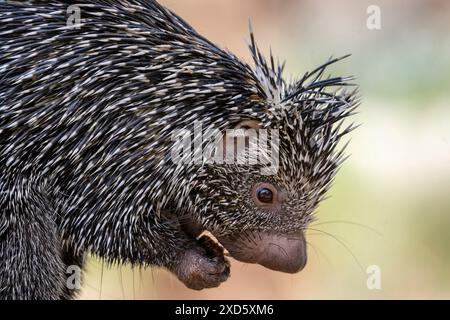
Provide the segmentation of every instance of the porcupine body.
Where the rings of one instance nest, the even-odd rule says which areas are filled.
[[[333,126],[350,114],[356,104],[354,93],[326,90],[346,85],[347,79],[339,77],[322,80],[322,74],[329,62],[292,84],[286,84],[281,75],[283,68],[267,62],[260,54],[252,37],[250,46],[255,62],[255,69],[201,36],[180,18],[156,2],[139,0],[129,1],[87,0],[79,5],[81,21],[79,26],[68,23],[70,1],[0,2],[0,299],[48,299],[71,298],[75,292],[66,289],[67,266],[82,265],[85,253],[92,253],[111,263],[118,262],[165,267],[176,274],[185,284],[194,289],[216,286],[228,277],[229,264],[219,253],[214,254],[183,229],[183,216],[192,221],[202,230],[209,230],[224,242],[245,247],[239,233],[250,239],[255,231],[274,238],[268,232],[290,233],[304,230],[311,219],[313,210],[327,189],[342,159],[342,153],[334,150],[340,137],[352,129],[339,130]],[[173,131],[190,128],[195,120],[201,121],[204,128],[212,127],[222,130],[235,127],[244,121],[256,121],[261,128],[276,128],[280,130],[280,170],[275,176],[261,177],[255,168],[238,171],[227,165],[176,164],[171,159]],[[259,206],[260,199],[269,199],[257,188],[257,198],[251,198],[255,183],[264,183],[273,187],[286,198],[275,207]],[[240,258],[244,261],[258,262],[247,255]]]

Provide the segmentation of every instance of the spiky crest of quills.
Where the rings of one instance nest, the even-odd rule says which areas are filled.
[[[333,125],[352,114],[357,104],[356,93],[340,90],[351,78],[322,78],[325,68],[340,59],[333,59],[288,86],[282,78],[283,65],[275,65],[272,53],[268,64],[258,49],[252,31],[250,45],[255,67],[243,63],[232,54],[219,48],[200,35],[179,17],[153,0],[115,1],[87,0],[80,4],[82,24],[79,30],[67,25],[67,6],[75,1],[28,1],[24,5],[0,3],[0,166],[5,169],[0,173],[0,206],[22,206],[24,199],[35,196],[36,189],[15,190],[27,180],[27,184],[45,186],[54,211],[59,215],[59,228],[65,242],[75,246],[78,251],[90,250],[112,262],[117,260],[144,263],[155,261],[162,266],[170,259],[173,248],[183,246],[175,228],[165,215],[165,209],[174,207],[188,211],[201,211],[189,198],[190,190],[195,183],[198,166],[174,165],[170,158],[172,131],[190,127],[194,120],[201,120],[205,128],[227,129],[246,119],[258,119],[268,128],[277,126],[295,113],[303,128],[292,141],[310,142],[309,155],[318,155],[314,165],[318,165],[331,156],[337,143],[352,127],[342,130]],[[281,155],[286,162],[298,155]],[[335,165],[341,160],[343,154],[338,152]],[[339,88],[334,93],[327,90],[333,87]],[[2,229],[6,229],[6,222],[1,222]]]
[[[352,123],[343,129],[344,120],[354,114],[359,104],[357,89],[348,91],[344,88],[352,85],[353,77],[333,77],[323,78],[326,69],[331,65],[349,56],[348,55],[338,58],[331,58],[325,63],[291,83],[286,83],[283,77],[285,62],[276,64],[271,50],[268,63],[257,45],[253,31],[250,24],[250,39],[249,48],[254,61],[253,76],[256,80],[259,97],[265,102],[256,118],[261,120],[263,128],[281,129],[281,142],[280,165],[290,178],[301,184],[309,185],[314,194],[308,196],[313,200],[301,202],[301,206],[306,215],[296,216],[290,221],[286,216],[284,218],[293,230],[304,229],[314,218],[313,213],[318,203],[324,199],[328,190],[331,186],[338,169],[347,157],[344,152],[349,142],[338,148],[341,138],[357,127]],[[203,209],[199,217],[204,217],[203,224],[221,233],[229,233],[238,229],[242,231],[247,229],[258,228],[258,221],[251,212],[245,212],[237,203],[243,199],[224,201],[226,209],[220,219],[213,213],[211,201],[197,197],[195,206]],[[225,194],[236,194],[236,185],[222,184],[230,174],[230,166],[213,166],[204,173],[204,180],[212,182],[208,185],[202,185],[199,189],[207,193],[214,181],[219,181],[218,192]],[[259,166],[263,163],[270,163],[271,154],[263,154],[260,149],[258,154],[245,153],[242,157],[244,163],[253,162]],[[286,224],[275,224],[271,228],[287,231]],[[244,168],[241,172],[252,170]],[[183,202],[181,206],[187,205]],[[229,227],[235,225],[234,229]]]

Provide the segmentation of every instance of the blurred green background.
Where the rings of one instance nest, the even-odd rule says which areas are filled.
[[[226,48],[251,63],[245,41],[248,37],[248,20],[251,19],[260,47],[267,54],[270,47],[281,60],[286,59],[286,77],[299,76],[326,61],[329,57],[353,53],[350,57],[329,70],[335,74],[356,76],[364,100],[354,120],[363,125],[351,134],[350,157],[339,173],[329,199],[321,204],[317,213],[318,220],[307,235],[309,246],[309,262],[304,271],[295,275],[276,273],[255,265],[245,265],[232,260],[232,277],[218,288],[198,292],[186,289],[175,277],[161,269],[133,270],[126,266],[109,268],[93,258],[89,260],[81,299],[214,299],[297,299],[332,298],[381,299],[450,298],[450,31],[450,1],[405,1],[245,0],[165,0],[161,2],[190,22],[198,31],[222,47]],[[366,25],[368,5],[378,5],[381,10],[381,30],[369,30]],[[366,283],[368,277],[366,270],[369,265],[378,265],[381,271],[381,290],[369,290]]]

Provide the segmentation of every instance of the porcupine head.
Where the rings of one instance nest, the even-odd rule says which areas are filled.
[[[192,161],[197,165],[188,193],[189,203],[181,202],[187,208],[192,208],[189,217],[180,216],[181,227],[192,236],[197,236],[204,230],[211,232],[232,257],[242,262],[259,264],[270,269],[294,274],[305,267],[307,259],[305,232],[310,222],[314,220],[314,211],[327,192],[344,157],[345,145],[337,146],[342,137],[355,128],[352,124],[342,129],[343,120],[353,113],[357,105],[356,90],[345,90],[351,77],[333,77],[323,78],[324,69],[342,58],[332,59],[292,83],[286,83],[282,76],[284,65],[275,64],[271,52],[269,62],[260,54],[250,26],[250,49],[255,65],[253,69],[245,67],[245,81],[238,92],[225,89],[228,97],[218,104],[229,111],[226,116],[208,113],[205,105],[205,123],[200,116],[193,126],[193,135],[182,133],[177,136],[176,156],[181,163]],[[177,154],[186,144],[186,138],[193,148],[187,159]],[[210,127],[222,129],[217,132]],[[225,79],[223,86],[228,87]],[[228,273],[227,264],[224,273]]]
[[[112,262],[118,261],[163,266],[175,273],[189,288],[198,289],[217,286],[229,277],[229,264],[224,255],[222,245],[236,260],[258,264],[274,270],[292,273],[302,270],[307,259],[304,233],[313,218],[313,213],[329,187],[344,157],[339,141],[353,126],[341,127],[342,121],[352,113],[357,104],[356,92],[344,90],[350,78],[324,76],[326,68],[340,59],[333,59],[294,81],[286,82],[283,78],[283,64],[275,63],[272,55],[266,60],[257,48],[252,31],[249,44],[254,63],[252,67],[205,39],[180,18],[154,1],[90,1],[80,4],[82,21],[80,28],[71,29],[66,26],[66,2],[58,1],[2,4],[17,19],[29,19],[25,26],[12,33],[7,28],[3,35],[14,51],[2,61],[6,73],[2,81],[9,89],[3,91],[2,139],[7,147],[0,149],[0,161],[7,164],[3,181],[14,181],[15,177],[32,172],[35,183],[46,183],[45,189],[52,198],[52,211],[59,213],[58,230],[65,246],[73,248],[77,253],[89,251]],[[12,44],[21,36],[34,43],[33,47]],[[208,230],[222,246],[200,234]],[[47,193],[39,197],[47,208]],[[38,32],[39,26],[46,30],[45,38]]]

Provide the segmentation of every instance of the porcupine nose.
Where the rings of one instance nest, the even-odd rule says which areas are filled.
[[[307,261],[306,244],[303,234],[282,235],[273,236],[273,238],[268,240],[260,260],[258,263],[265,267],[270,269],[287,273],[295,273],[301,271],[305,266]]]
[[[303,233],[286,234],[282,234],[271,232],[252,232],[241,236],[225,237],[220,237],[219,240],[224,247],[228,250],[232,257],[240,261],[248,263],[256,263],[273,270],[289,273],[295,273],[301,271],[305,266],[307,261],[306,242]],[[255,239],[249,242],[248,239]]]

